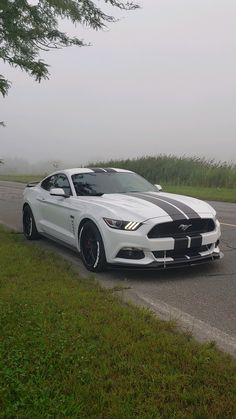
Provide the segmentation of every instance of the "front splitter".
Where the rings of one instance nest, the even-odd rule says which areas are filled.
[[[224,255],[222,252],[213,252],[212,254],[205,256],[195,256],[190,259],[181,258],[171,261],[162,262],[158,262],[154,261],[147,265],[137,265],[133,264],[133,265],[125,263],[123,264],[110,264],[106,265],[110,268],[115,269],[142,270],[162,270],[187,267],[195,266],[211,262],[217,260],[222,259]]]

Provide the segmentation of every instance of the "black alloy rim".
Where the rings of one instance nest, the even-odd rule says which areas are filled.
[[[84,231],[81,238],[81,246],[84,258],[88,266],[94,266],[95,263],[97,259],[98,249],[97,240],[95,234],[92,230],[93,229],[86,229],[86,232]]]
[[[26,234],[29,238],[32,233],[32,217],[30,213],[28,212],[30,211],[25,211],[24,214],[24,233]]]

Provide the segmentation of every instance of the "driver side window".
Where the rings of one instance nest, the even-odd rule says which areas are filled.
[[[57,174],[59,175],[55,175],[54,184],[53,188],[62,188],[67,195],[72,195],[72,194],[69,182],[67,176],[63,174]]]
[[[62,188],[67,195],[72,195],[72,193],[68,179],[66,175],[62,174],[55,174],[57,175],[53,175],[47,178],[42,182],[41,187],[49,192],[53,188]]]

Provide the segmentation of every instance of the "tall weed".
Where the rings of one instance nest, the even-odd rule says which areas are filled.
[[[236,165],[225,162],[218,162],[214,160],[209,160],[204,158],[194,157],[177,157],[173,155],[158,155],[156,156],[146,156],[139,158],[119,160],[113,160],[88,164],[91,166],[104,167],[117,167],[131,170],[143,176],[153,183],[162,183],[176,185],[181,185],[198,186],[222,188],[236,188]]]

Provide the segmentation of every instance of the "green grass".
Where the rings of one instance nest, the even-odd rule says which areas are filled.
[[[236,203],[236,189],[220,188],[211,188],[197,187],[182,185],[163,185],[163,192],[167,192],[185,195],[205,200],[221,201],[228,202]]]
[[[12,174],[13,175],[0,175],[0,181],[7,181],[24,183],[28,183],[28,182],[41,180],[47,175],[23,175],[25,174],[20,175],[16,175]]]
[[[236,418],[236,364],[230,357],[216,350],[213,343],[201,345],[188,335],[178,333],[173,323],[160,321],[148,311],[121,302],[112,290],[101,289],[92,279],[81,279],[66,262],[34,245],[25,245],[20,235],[0,230],[0,253],[1,257],[0,272],[0,417],[9,418],[178,418]]]

